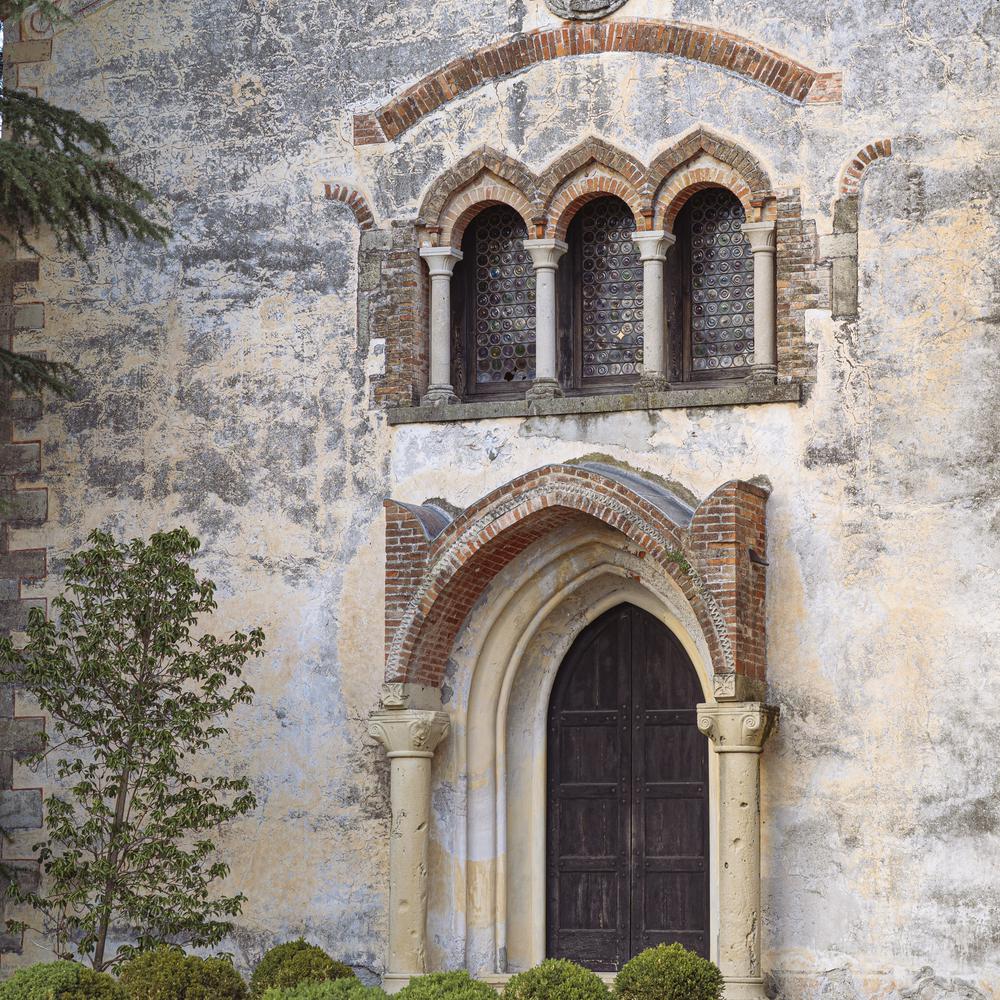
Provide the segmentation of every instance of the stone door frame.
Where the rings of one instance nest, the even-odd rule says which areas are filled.
[[[450,523],[439,509],[387,504],[387,684],[382,708],[371,719],[371,733],[385,745],[392,761],[389,948],[385,986],[394,991],[428,968],[432,941],[462,939],[457,961],[484,978],[531,966],[545,957],[545,740],[549,693],[563,656],[584,626],[623,601],[645,608],[673,632],[691,657],[705,693],[698,726],[713,742],[710,779],[712,855],[712,956],[722,967],[730,1000],[764,997],[760,958],[759,753],[776,713],[746,693],[762,690],[762,677],[750,675],[764,636],[747,635],[746,623],[763,622],[763,559],[761,553],[766,492],[744,483],[726,484],[694,510],[659,487],[591,468],[550,467],[553,471],[493,493]],[[494,572],[482,580],[468,529],[477,531]],[[401,542],[409,569],[407,600],[399,600]],[[448,798],[453,814],[436,817],[431,803],[438,793]],[[587,509],[606,494],[605,516]]]

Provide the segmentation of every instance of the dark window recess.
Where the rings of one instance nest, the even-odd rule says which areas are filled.
[[[464,257],[453,279],[453,316],[455,325],[453,374],[456,391],[462,398],[503,397],[522,394],[535,378],[535,277],[530,255],[522,248],[522,241],[528,237],[525,224],[518,214],[505,205],[484,210],[467,228],[462,245]]]
[[[548,719],[547,947],[549,957],[568,958],[597,971],[614,971],[644,948],[676,941],[707,958],[709,944],[708,741],[696,726],[696,705],[703,700],[700,682],[688,656],[674,635],[652,615],[632,605],[622,605],[604,614],[579,635],[561,666],[551,695]]]
[[[680,317],[684,334],[683,340],[684,378],[694,380],[744,377],[753,363],[753,262],[749,242],[741,230],[745,215],[741,202],[730,192],[719,187],[695,193],[679,214],[675,228],[680,249],[681,285],[684,291]],[[667,306],[676,316],[677,302]],[[676,366],[672,365],[674,379],[679,373]]]
[[[586,204],[572,220],[567,236],[569,250],[561,262],[557,278],[557,314],[559,379],[567,391],[613,391],[633,384],[641,374],[643,342],[643,269],[637,247],[632,238],[636,224],[630,208],[617,197],[603,197]]]

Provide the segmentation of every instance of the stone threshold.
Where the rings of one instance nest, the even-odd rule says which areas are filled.
[[[802,397],[802,385],[798,381],[773,383],[748,381],[728,385],[692,386],[651,393],[624,393],[561,397],[533,401],[519,399],[389,408],[388,419],[390,425],[547,416],[603,414],[627,411],[751,405],[770,403],[799,403]]]

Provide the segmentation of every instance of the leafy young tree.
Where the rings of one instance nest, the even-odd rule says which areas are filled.
[[[200,617],[215,610],[214,583],[199,579],[189,561],[200,547],[197,539],[182,528],[121,544],[102,531],[89,535],[89,546],[66,561],[64,594],[54,599],[51,621],[37,608],[30,616],[25,647],[16,650],[9,639],[0,639],[0,659],[11,664],[0,679],[28,690],[52,720],[52,733],[34,761],[50,760],[63,791],[46,798],[46,839],[35,846],[45,877],[38,892],[9,891],[16,900],[33,905],[48,918],[62,956],[77,954],[99,972],[163,942],[213,946],[225,936],[246,897],[210,895],[211,883],[229,873],[210,836],[213,828],[253,809],[257,803],[245,778],[204,775],[196,763],[227,730],[221,723],[240,703],[250,703],[254,691],[240,678],[248,657],[261,655],[265,636],[259,628],[223,639],[196,632]],[[109,929],[136,941],[108,954]]]
[[[170,231],[145,213],[154,195],[119,167],[114,159],[118,151],[106,126],[66,109],[59,108],[25,91],[4,87],[0,89],[0,118],[4,127],[0,141],[0,242],[15,251],[19,246],[34,251],[30,235],[38,229],[52,231],[59,247],[67,247],[87,260],[93,236],[104,244],[114,230],[124,237],[165,243]],[[46,388],[62,395],[68,395],[67,377],[73,373],[67,365],[35,358],[0,346],[0,376],[34,392]],[[0,0],[0,21],[9,21],[36,9],[56,24],[72,19],[52,0]]]

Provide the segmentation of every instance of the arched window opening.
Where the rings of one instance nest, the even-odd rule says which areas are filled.
[[[672,377],[692,381],[746,376],[754,362],[753,296],[754,282],[754,264],[749,242],[741,228],[745,220],[745,211],[736,196],[724,188],[709,188],[694,194],[679,214],[674,228],[680,253],[674,271],[680,270],[676,284],[682,294],[672,297],[670,326],[679,336],[673,337],[673,358],[683,358],[683,374],[674,367]]]
[[[559,304],[561,362],[560,379],[567,388],[590,391],[611,390],[637,381],[642,369],[643,347],[643,266],[633,237],[636,227],[634,216],[626,203],[615,197],[601,197],[585,205],[572,220],[566,237],[570,250],[560,267]]]
[[[457,266],[453,283],[456,293],[453,297],[454,336],[453,375],[456,392],[462,398],[504,397],[523,394],[535,377],[535,277],[531,258],[521,245],[528,235],[523,219],[507,205],[498,205],[482,211],[466,229],[462,243],[463,261]]]

